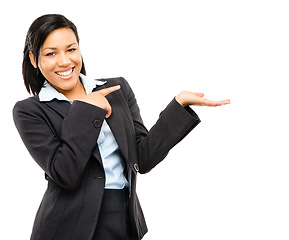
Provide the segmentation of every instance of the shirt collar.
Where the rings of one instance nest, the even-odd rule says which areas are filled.
[[[54,99],[69,101],[63,94],[59,92],[49,84],[50,83],[46,80],[43,85],[38,95],[39,97],[39,101],[43,102],[44,101],[50,101]],[[96,86],[100,86],[105,84],[106,82],[107,81],[102,81],[91,79],[84,75],[80,73],[79,76],[81,80],[87,95],[88,94],[91,93]]]

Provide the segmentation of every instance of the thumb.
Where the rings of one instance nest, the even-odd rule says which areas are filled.
[[[194,94],[200,97],[204,97],[204,93],[198,92],[194,92]]]

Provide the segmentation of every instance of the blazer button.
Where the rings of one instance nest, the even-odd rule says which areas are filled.
[[[96,179],[102,179],[102,177],[100,176],[97,176],[92,178]]]
[[[94,120],[93,124],[95,128],[100,128],[102,124],[103,123],[99,120]]]
[[[139,172],[139,168],[138,164],[134,164],[134,170],[137,172]]]

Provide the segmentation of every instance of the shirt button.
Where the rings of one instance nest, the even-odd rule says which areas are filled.
[[[102,124],[103,123],[99,120],[94,120],[93,124],[95,128],[100,128]]]
[[[137,172],[139,172],[139,168],[138,164],[134,164],[134,170]]]

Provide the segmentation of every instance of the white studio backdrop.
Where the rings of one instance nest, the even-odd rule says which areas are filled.
[[[12,115],[12,109],[16,101],[29,97],[24,86],[21,73],[22,53],[27,30],[34,19],[46,13],[61,13],[77,25],[80,37],[80,45],[88,76],[94,78],[125,77],[135,92],[145,124],[149,128],[154,124],[159,114],[177,93],[183,90],[202,91],[207,98],[214,100],[231,99],[231,105],[215,108],[193,107],[201,119],[201,124],[170,152],[167,158],[148,174],[139,176],[137,191],[150,229],[144,240],[167,239],[220,240],[276,240],[289,240],[289,199],[288,186],[289,182],[288,125],[288,89],[287,85],[289,56],[289,9],[286,1],[277,0],[271,1],[252,0],[234,1],[224,0],[186,1],[182,0],[174,1],[153,0],[141,1],[51,1],[43,2],[29,0],[17,2],[10,1],[1,7],[0,23],[1,27],[1,103],[1,206],[1,220],[0,240],[29,239],[34,218],[46,186],[43,172],[32,159],[23,144],[14,126]]]

